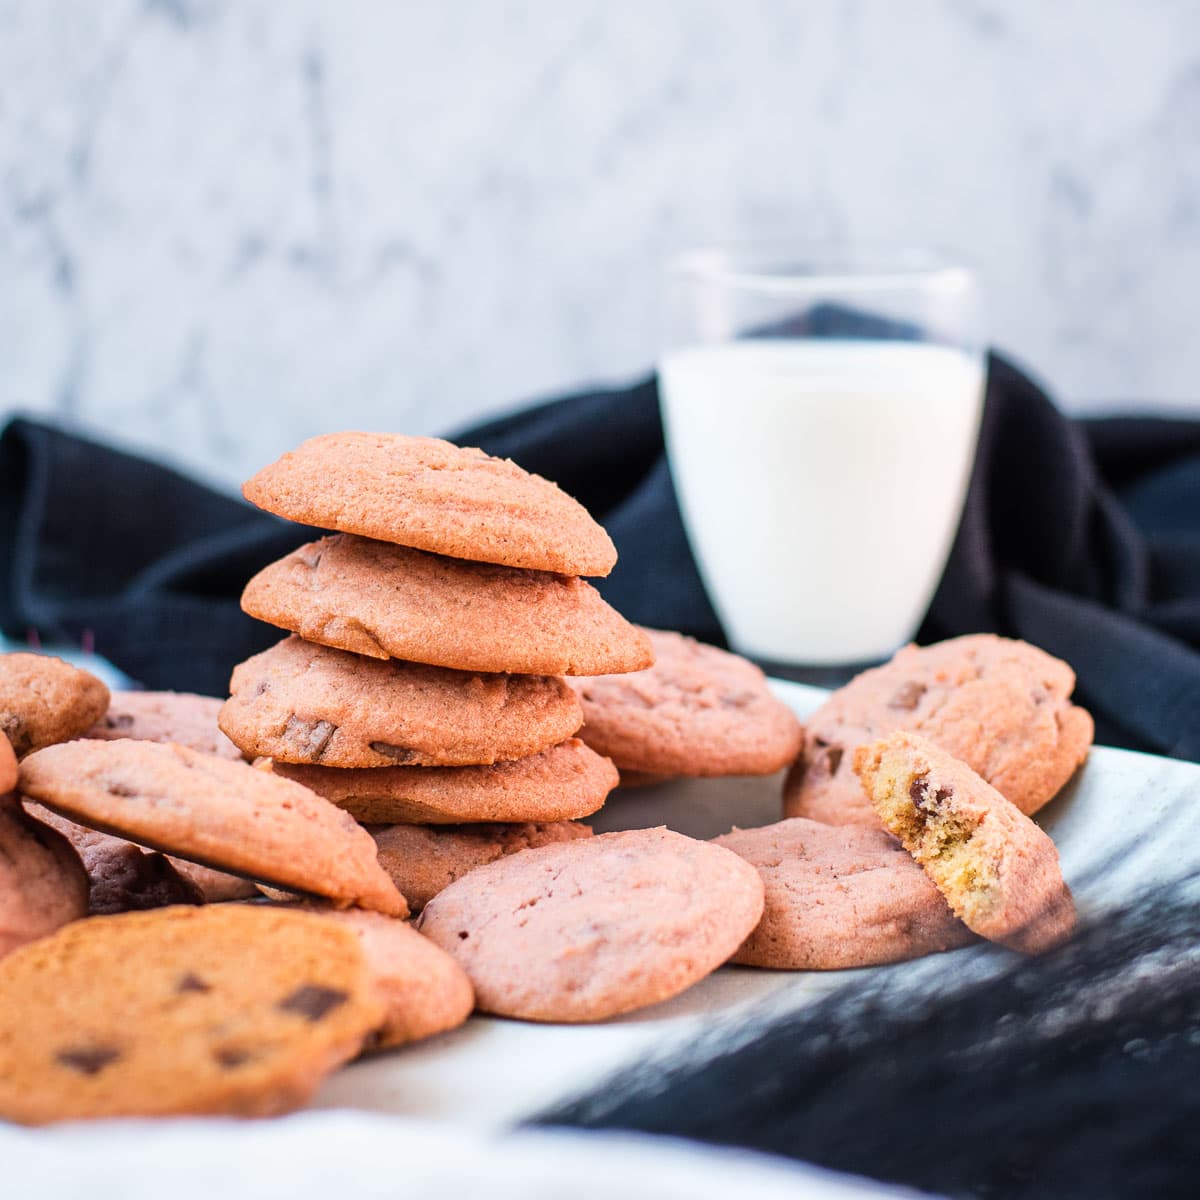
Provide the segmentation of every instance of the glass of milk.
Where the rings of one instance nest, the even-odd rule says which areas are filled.
[[[837,252],[830,249],[773,244],[692,251],[673,260],[668,273],[665,339],[659,367],[661,405],[669,460],[688,536],[705,586],[734,649],[772,665],[811,668],[850,667],[883,660],[913,636],[937,588],[960,517],[977,441],[985,375],[977,289],[971,272],[953,261],[922,251]]]

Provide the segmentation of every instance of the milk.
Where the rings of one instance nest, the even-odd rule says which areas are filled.
[[[854,663],[885,658],[914,634],[939,581],[958,522],[973,459],[982,404],[982,360],[957,349],[912,342],[760,339],[707,345],[668,352],[660,364],[661,401],[669,457],[687,532],[707,590],[735,649],[776,662],[814,664]]]

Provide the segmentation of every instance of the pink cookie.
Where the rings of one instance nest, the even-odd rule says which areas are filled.
[[[770,968],[832,970],[902,961],[955,948],[974,940],[971,934],[955,916],[931,880],[897,841],[881,830],[827,825],[798,817],[761,828],[738,829],[713,841],[737,853],[757,868],[766,888],[763,919],[733,958],[736,963]]]

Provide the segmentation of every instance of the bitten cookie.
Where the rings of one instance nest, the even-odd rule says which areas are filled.
[[[206,865],[292,889],[400,916],[407,915],[407,905],[377,861],[374,841],[348,815],[302,786],[242,763],[221,759],[180,746],[128,740],[82,740],[46,748],[22,761],[20,783],[23,792],[70,819]]]
[[[404,921],[359,909],[336,910],[312,906],[300,906],[305,910],[340,923],[358,936],[372,980],[385,1007],[383,1022],[371,1037],[365,1049],[381,1050],[428,1038],[462,1025],[474,1009],[474,992],[469,979],[456,961]]]
[[[1076,682],[1071,667],[1030,644],[989,635],[970,635],[925,647],[907,646],[884,666],[868,670],[838,691],[808,720],[804,752],[784,783],[784,811],[787,816],[802,816],[833,824],[859,823],[878,827],[878,820],[853,769],[855,748],[895,729],[918,732],[975,770],[1026,814],[1034,813],[1056,794],[1085,759],[1093,739],[1093,721],[1088,713],[1068,700]]]
[[[309,914],[238,905],[203,908],[169,908],[82,921],[0,960],[0,1116],[29,1125],[82,1118],[184,1114],[268,1115],[288,1111],[306,1102],[327,1072],[352,1057],[385,1016],[358,939],[351,930]]]
[[[431,827],[418,825],[373,826],[369,831],[376,840],[380,863],[407,899],[414,913],[422,909],[435,895],[472,870],[503,857],[538,847],[592,836],[591,827],[574,821],[539,823],[491,824]]]
[[[204,894],[162,853],[145,849],[123,838],[78,824],[31,800],[26,808],[32,817],[55,830],[68,840],[79,857],[88,876],[89,888],[88,911],[93,915],[109,915],[122,912],[144,910],[178,904],[198,904],[204,902]]]
[[[1057,851],[1051,839],[1013,804],[967,766],[927,740],[912,733],[898,732],[856,751],[854,767],[886,828],[896,835],[931,878],[966,925],[981,936],[1030,954],[1047,950],[1067,939],[1077,923],[1074,904],[1061,872]]]
[[[485,764],[532,755],[573,735],[583,720],[579,701],[558,677],[473,674],[395,660],[376,661],[303,641],[293,636],[234,668],[230,698],[220,712],[220,727],[247,755],[339,767]]]
[[[417,927],[456,959],[471,978],[480,1010],[529,1020],[563,1022],[597,1021],[661,1001],[686,989],[725,962],[757,924],[763,908],[763,886],[755,869],[725,848],[693,840],[662,828],[605,834],[533,849],[481,866],[436,895],[424,909]]]
[[[609,793],[617,786],[617,773],[612,764],[577,739],[570,739],[550,749],[515,761],[470,767],[390,767],[352,770],[274,762],[262,768],[306,786],[364,823],[449,824],[480,822],[561,821],[588,816],[600,809]]]
[[[804,738],[802,726],[788,707],[772,695],[761,669],[743,658],[673,632],[647,630],[655,657],[654,667],[634,674],[569,680],[583,704],[584,726],[579,735],[596,751],[611,758],[619,769],[668,776],[707,776],[771,774],[793,761]]]
[[[78,855],[61,835],[27,815],[15,797],[0,797],[0,958],[24,944],[49,935],[63,925],[86,916],[88,911],[88,878]],[[0,993],[0,1010],[5,1006]]]
[[[646,635],[607,605],[593,586],[576,577],[465,561],[349,535],[336,535],[304,546],[260,571],[246,586],[241,606],[250,615],[296,633],[308,640],[374,658],[396,658],[462,670],[540,675],[620,673],[648,668],[654,659]]]
[[[616,551],[607,535],[580,504],[545,478],[526,472],[516,464],[434,438],[346,431],[312,438],[247,480],[242,492],[252,504],[293,520],[463,559],[575,575],[608,575],[616,561]]]
[[[185,745],[197,750],[233,760],[241,760],[241,752],[218,728],[217,717],[223,702],[217,698],[186,693],[119,691],[112,694],[108,710],[102,718],[81,735],[87,738],[111,740],[124,738]]]
[[[0,731],[4,732],[18,758],[42,747],[78,736],[103,716],[109,704],[109,690],[97,677],[58,658],[40,654],[20,652],[0,655]]]
[[[973,940],[973,935],[956,917],[932,881],[898,842],[881,830],[831,826],[798,817],[761,828],[739,829],[712,840],[755,865],[766,887],[763,919],[734,956],[733,962],[769,968],[833,970],[902,961],[955,948]]]

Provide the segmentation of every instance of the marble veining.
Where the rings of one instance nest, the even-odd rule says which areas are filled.
[[[1124,5],[976,0],[658,0],[650,4],[547,0],[460,0],[448,5],[322,0],[0,0],[0,409],[58,415],[231,484],[304,435],[347,426],[435,432],[578,382],[640,373],[655,356],[658,270],[664,255],[690,241],[764,233],[955,246],[980,268],[993,341],[1029,364],[1070,408],[1200,408],[1200,346],[1191,329],[1194,283],[1200,270],[1200,9],[1184,0]]]

